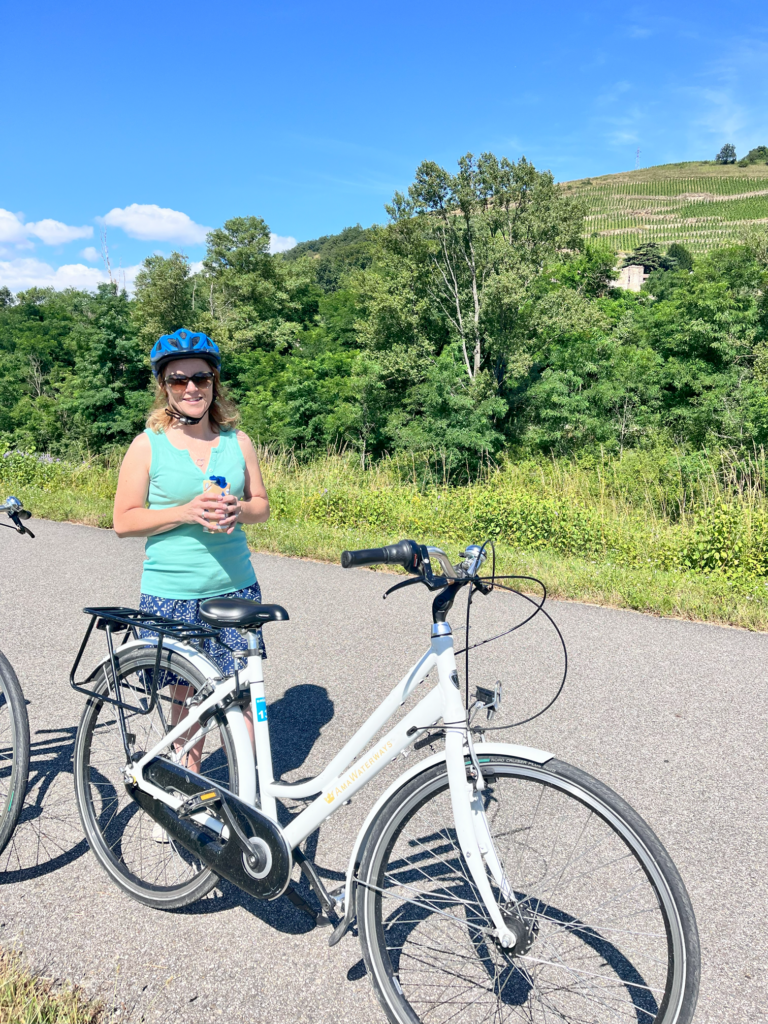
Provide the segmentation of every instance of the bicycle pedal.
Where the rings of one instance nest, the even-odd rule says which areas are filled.
[[[181,805],[177,812],[178,816],[182,818],[189,817],[220,802],[221,799],[219,793],[215,790],[210,790],[190,797]]]

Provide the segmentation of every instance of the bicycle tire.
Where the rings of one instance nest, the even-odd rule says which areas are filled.
[[[603,1024],[616,1020],[661,1024],[690,1024],[696,1005],[700,971],[698,935],[693,911],[683,881],[658,838],[636,812],[609,788],[578,769],[554,759],[543,766],[498,755],[480,759],[488,783],[484,796],[487,817],[514,901],[506,904],[508,919],[523,922],[524,930],[516,955],[504,950],[490,936],[492,926],[456,841],[445,763],[424,771],[391,797],[375,820],[362,857],[357,892],[357,917],[364,958],[380,1004],[393,1024],[435,1024],[460,1019],[465,1024],[489,1020],[533,1024],[576,1021]]]
[[[89,696],[78,727],[74,755],[75,794],[82,825],[92,852],[112,880],[136,901],[158,909],[171,910],[188,905],[208,894],[220,880],[217,875],[164,833],[126,791],[122,778],[126,760],[115,706]],[[202,773],[236,794],[238,790],[238,777],[231,731],[224,719],[206,737],[201,759]],[[173,709],[175,689],[159,687],[156,708],[147,716],[125,711],[127,731],[132,750],[149,750],[167,731],[166,709]],[[124,694],[132,686],[133,699],[148,683],[155,666],[155,649],[138,648],[118,657],[118,675]],[[182,655],[164,650],[160,671],[173,673],[174,685],[187,685],[198,691],[207,681]],[[106,693],[112,670],[100,665],[87,684],[100,695]]]
[[[5,849],[14,831],[23,807],[28,781],[30,748],[29,724],[25,701],[16,673],[5,656],[0,651],[0,854]]]

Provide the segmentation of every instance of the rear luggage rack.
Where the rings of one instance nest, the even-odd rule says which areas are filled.
[[[115,705],[119,710],[121,719],[123,710],[143,715],[149,714],[155,706],[164,639],[166,637],[183,642],[198,644],[207,639],[216,639],[221,644],[220,629],[200,623],[192,624],[182,621],[123,607],[87,607],[82,610],[91,618],[70,673],[70,684],[73,689],[95,699]],[[133,687],[128,687],[143,693],[139,706],[130,703],[123,699],[116,663],[113,634],[125,632],[123,643],[131,637],[137,640],[141,639],[138,632],[143,629],[158,634],[155,666],[149,685],[145,682],[143,691]],[[78,683],[75,676],[94,628],[104,631],[106,635],[115,696],[99,692],[84,685],[88,680]]]

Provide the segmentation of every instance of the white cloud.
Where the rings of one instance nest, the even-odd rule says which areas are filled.
[[[287,251],[296,246],[297,240],[291,236],[280,236],[274,233],[270,233],[270,237],[269,252],[273,254]]]
[[[100,253],[94,246],[90,246],[83,249],[79,254],[90,262],[97,262],[101,257]]]
[[[43,220],[26,224],[25,228],[28,233],[38,238],[46,245],[61,245],[77,239],[93,237],[93,228],[89,226],[76,227],[67,225],[61,222],[50,219]]]
[[[102,218],[106,225],[121,228],[131,237],[143,240],[172,241],[184,244],[200,244],[204,242],[206,234],[212,229],[197,224],[185,213],[151,204],[133,204],[124,208],[114,208]]]
[[[190,271],[193,275],[201,272],[203,268],[203,261],[194,261],[190,263]]]
[[[22,244],[27,243],[27,236],[25,227],[19,215],[11,213],[12,212],[0,208],[0,242]]]
[[[93,234],[93,228],[89,226],[70,226],[52,219],[46,219],[36,222],[24,223],[23,216],[0,208],[0,242],[13,243],[19,248],[32,248],[30,237],[36,237],[47,245],[60,245],[81,238],[90,238]]]
[[[6,286],[13,292],[23,291],[32,287],[46,288],[51,287],[57,290],[72,288],[95,290],[98,284],[110,279],[105,271],[82,264],[70,264],[55,268],[43,261],[32,258],[20,258],[8,261],[0,261],[0,286]],[[123,269],[113,269],[113,277],[121,287],[132,290],[136,274],[141,268],[141,264]]]

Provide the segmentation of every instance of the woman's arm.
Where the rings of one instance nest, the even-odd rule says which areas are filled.
[[[202,526],[210,526],[211,519],[217,518],[215,514],[217,498],[201,494],[186,504],[165,509],[150,510],[145,507],[149,486],[149,473],[151,462],[151,445],[148,437],[143,434],[135,438],[128,450],[121,465],[115,498],[113,519],[114,529],[119,537],[151,536],[168,531],[182,524],[196,523]]]
[[[233,494],[220,499],[228,514],[220,523],[220,529],[232,532],[237,522],[248,524],[268,521],[270,514],[270,508],[260,469],[256,452],[250,439],[243,431],[237,431],[237,439],[245,460],[245,475],[244,498],[239,501]]]

